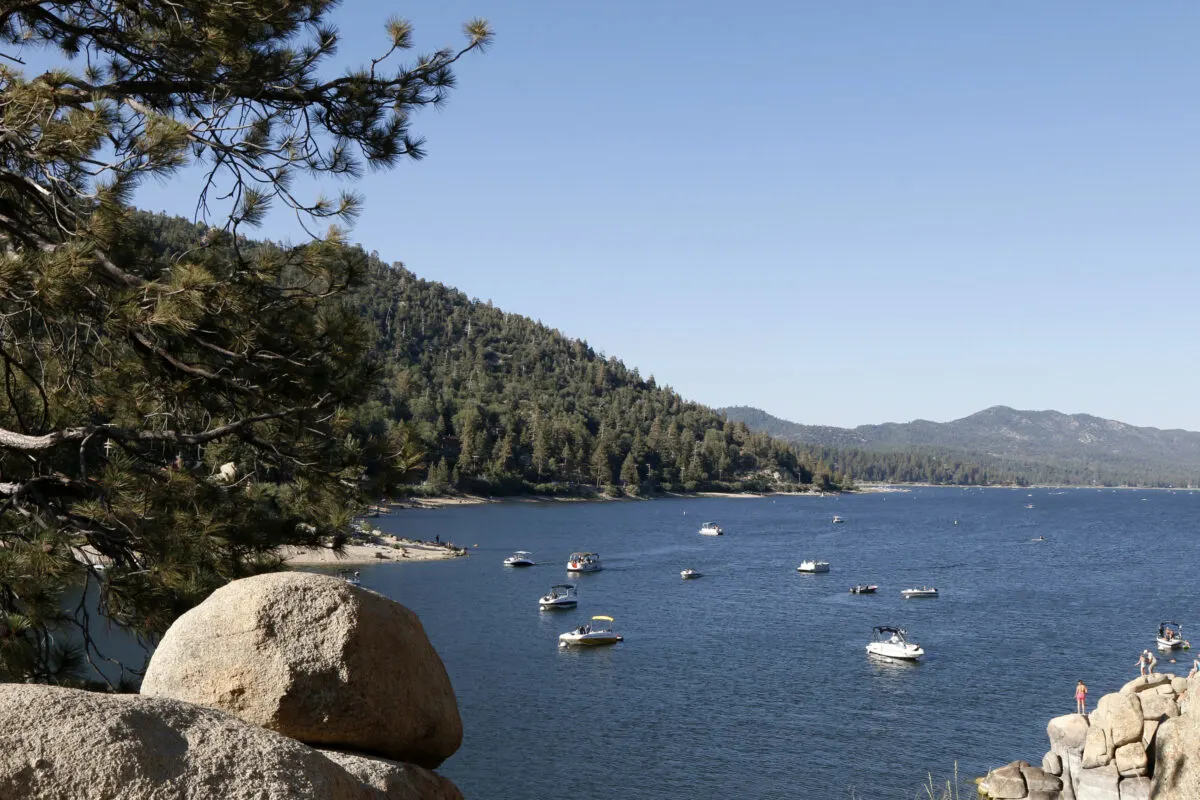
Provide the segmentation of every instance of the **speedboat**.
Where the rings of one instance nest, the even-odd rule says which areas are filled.
[[[361,584],[359,571],[348,569],[338,569],[338,577],[340,578],[350,585],[358,586]]]
[[[1030,503],[1023,506],[1027,509],[1032,509],[1034,508],[1034,504]]]
[[[598,554],[589,552],[579,552],[570,554],[567,564],[567,572],[581,573],[599,571],[603,568]]]
[[[680,574],[683,579],[691,579],[698,578],[704,575],[698,571],[694,569],[683,569]]]
[[[534,566],[535,562],[532,558],[532,553],[525,551],[517,551],[503,561],[505,566],[516,567],[525,567]]]
[[[614,644],[623,640],[623,637],[612,630],[613,617],[600,615],[592,617],[590,623],[582,625],[575,629],[559,636],[559,647],[580,646],[594,646]]]
[[[832,519],[832,523],[843,523],[844,519],[839,516],[835,515]]]
[[[807,573],[826,573],[830,571],[830,563],[826,561],[805,560],[797,567],[797,571]]]
[[[877,626],[873,628],[875,639],[865,646],[868,654],[887,658],[909,660],[915,661],[925,654],[923,650],[919,644],[907,642],[905,630],[889,626]]]
[[[1176,622],[1164,621],[1160,625],[1156,641],[1159,648],[1170,650],[1180,647],[1185,643],[1182,637],[1182,626]]]
[[[539,608],[544,609],[562,609],[575,608],[577,604],[576,587],[572,584],[559,584],[551,587],[549,593],[539,599]]]
[[[902,590],[901,594],[905,599],[922,598],[938,598],[938,591],[935,587],[920,586],[922,587]]]
[[[1046,540],[1044,536],[1039,536],[1037,537],[1032,538],[1028,541],[1033,542],[1045,542]]]
[[[711,522],[704,522],[699,531],[700,535],[715,536],[720,536],[724,533],[722,528],[715,523]]]
[[[858,584],[850,588],[850,593],[859,594],[872,594],[876,592],[878,588],[878,585]]]

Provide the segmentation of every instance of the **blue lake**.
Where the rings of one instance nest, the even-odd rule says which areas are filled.
[[[539,798],[914,798],[930,772],[943,783],[957,766],[963,782],[1015,757],[1041,762],[1049,718],[1074,711],[1074,683],[1081,678],[1090,685],[1090,705],[1137,673],[1136,654],[1152,644],[1159,620],[1180,620],[1193,633],[1199,494],[1161,491],[918,488],[909,492],[827,497],[662,500],[621,503],[503,504],[393,513],[376,521],[381,529],[416,538],[451,540],[472,549],[469,559],[362,567],[363,584],[417,611],[453,680],[465,728],[463,748],[441,768],[470,798]],[[553,584],[566,581],[565,561],[574,549],[600,552],[605,571],[578,576],[579,609],[541,613],[535,601]],[[883,663],[864,654],[873,625],[900,624],[928,651],[921,664]],[[596,614],[612,615],[625,642],[596,650],[560,650],[556,636]],[[516,548],[533,551],[537,567],[507,570],[501,560]],[[937,600],[903,600],[899,591],[923,583],[942,591]],[[800,575],[795,568],[805,557],[831,561],[829,574]],[[707,519],[721,523],[727,535],[702,538],[696,531]],[[850,595],[847,588],[858,581],[880,584],[877,595]],[[1159,668],[1185,674],[1194,652]],[[701,580],[680,580],[686,566],[705,573]]]

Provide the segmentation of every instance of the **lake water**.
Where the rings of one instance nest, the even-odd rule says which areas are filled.
[[[1151,645],[1160,620],[1179,620],[1193,634],[1199,493],[1158,491],[919,489],[909,492],[832,497],[660,500],[636,503],[507,504],[400,512],[377,520],[379,528],[418,538],[438,537],[471,547],[471,558],[435,563],[374,565],[362,568],[363,584],[417,611],[453,680],[465,728],[464,746],[442,769],[470,797],[491,800],[553,798],[914,798],[929,772],[944,782],[957,764],[963,782],[1015,757],[1041,762],[1049,718],[1074,711],[1073,688],[1080,677],[1091,687],[1089,706],[1136,674],[1137,653]],[[598,551],[605,571],[578,576],[578,610],[540,613],[536,601],[551,585],[568,580],[564,562],[573,550]],[[863,652],[873,625],[903,625],[928,654],[919,665],[879,662]],[[560,650],[556,636],[596,614],[613,615],[625,642],[592,650]],[[533,550],[537,567],[506,569],[501,560],[515,549]],[[899,590],[919,584],[936,585],[941,598],[904,601]],[[794,569],[805,557],[831,561],[830,574],[804,575]],[[702,538],[696,531],[708,519],[721,523],[727,535]],[[1160,658],[1161,671],[1186,672],[1193,654],[1182,653],[1177,665]],[[877,595],[850,595],[847,588],[858,581],[880,584]],[[678,572],[690,566],[705,577],[684,582]]]

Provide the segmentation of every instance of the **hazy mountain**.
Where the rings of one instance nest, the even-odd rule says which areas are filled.
[[[957,420],[941,423],[922,420],[845,428],[803,425],[780,419],[754,407],[734,407],[721,409],[731,421],[742,421],[750,428],[794,442],[833,448],[855,448],[874,452],[919,448],[934,448],[996,459],[1009,463],[1034,463],[1104,474],[1109,482],[1117,475],[1122,482],[1143,483],[1152,472],[1158,480],[1181,484],[1200,476],[1200,433],[1176,429],[1170,430],[1134,426],[1085,414],[1070,415],[1055,411],[1028,411],[998,405]]]

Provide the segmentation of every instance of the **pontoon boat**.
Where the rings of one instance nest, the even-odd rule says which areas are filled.
[[[877,626],[873,628],[875,639],[865,646],[868,654],[887,658],[909,660],[916,660],[924,655],[924,650],[918,644],[906,642],[905,630],[889,626]]]
[[[535,565],[535,561],[532,558],[532,553],[525,551],[516,551],[514,554],[504,560],[504,565],[514,567],[527,567]]]
[[[905,599],[922,598],[938,598],[938,591],[935,587],[920,586],[922,587],[902,590],[901,594]]]
[[[1164,621],[1160,625],[1157,637],[1157,644],[1159,648],[1166,649],[1174,649],[1183,645],[1184,641],[1182,637],[1182,627],[1178,622]]]
[[[850,588],[850,593],[861,594],[871,594],[876,592],[878,588],[878,585],[858,584]]]
[[[559,584],[551,587],[549,593],[539,599],[539,608],[544,609],[562,609],[575,608],[577,604],[576,587],[572,584]]]
[[[559,636],[559,647],[578,646],[590,646],[607,645],[622,641],[623,637],[612,630],[612,616],[592,616],[591,622]]]
[[[699,531],[700,535],[715,536],[720,536],[724,533],[722,528],[715,523],[711,522],[704,522]]]
[[[581,573],[600,571],[602,568],[601,560],[598,554],[589,552],[582,552],[578,553],[572,553],[567,563],[567,572]]]
[[[826,561],[805,560],[797,567],[797,571],[807,573],[826,573],[830,571],[830,563]]]
[[[682,570],[680,574],[683,579],[691,579],[698,578],[704,576],[700,572],[694,569],[689,568]]]

